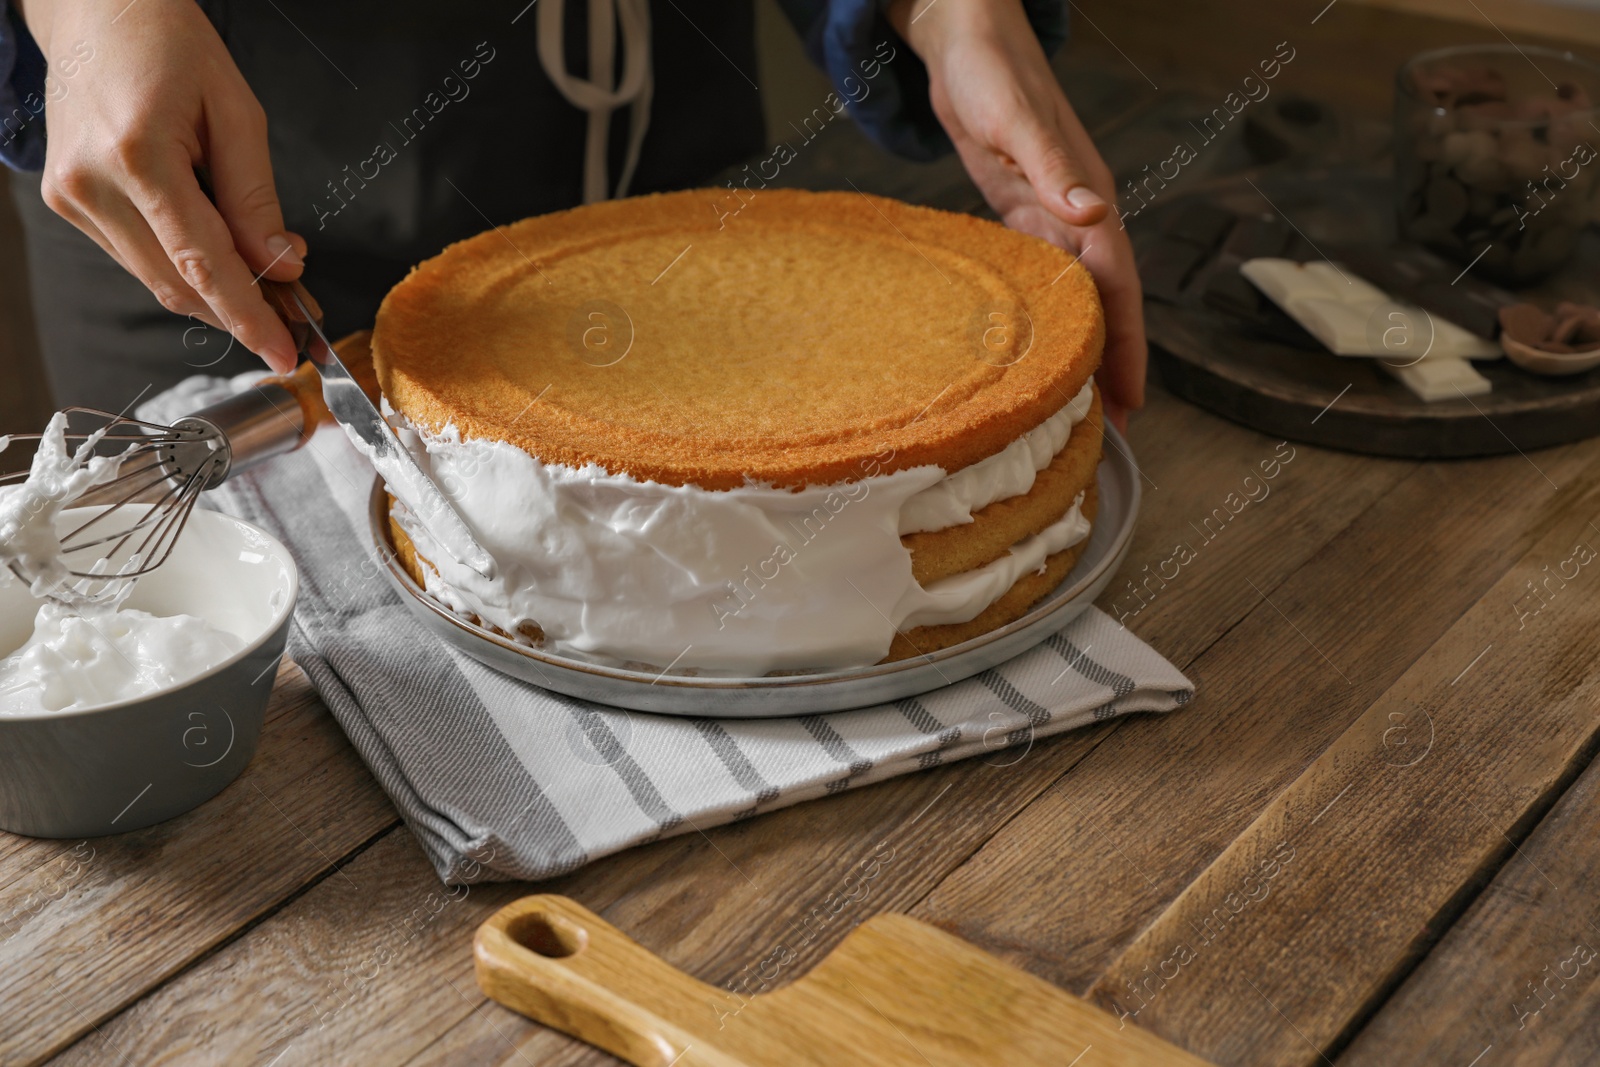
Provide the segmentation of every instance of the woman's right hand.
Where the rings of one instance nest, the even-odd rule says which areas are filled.
[[[294,342],[255,284],[261,276],[286,282],[300,276],[306,242],[285,230],[269,160],[265,114],[209,21],[191,0],[23,0],[19,10],[47,60],[73,53],[75,73],[52,89],[45,105],[48,137],[42,194],[49,207],[94,240],[150,290],[165,308],[227,330],[280,373],[293,369],[297,356]],[[206,197],[194,170],[208,168],[214,201]]]

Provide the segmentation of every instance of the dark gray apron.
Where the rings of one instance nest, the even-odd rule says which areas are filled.
[[[417,262],[484,228],[580,203],[585,115],[560,95],[537,60],[534,11],[522,0],[506,3],[330,3],[305,0],[212,0],[204,6],[268,114],[275,177],[287,224],[310,242],[305,282],[322,303],[334,336],[369,325],[381,297]],[[33,301],[55,402],[119,410],[142,391],[157,392],[192,373],[230,375],[262,364],[223,333],[171,314],[89,240],[43,206],[37,175],[16,174],[12,183],[26,234]],[[761,147],[763,135],[755,59],[750,0],[697,0],[651,6],[655,91],[650,125],[630,193],[694,186]],[[565,17],[567,70],[585,74],[587,6],[568,0]],[[626,111],[612,119],[610,175],[620,174],[626,141]]]

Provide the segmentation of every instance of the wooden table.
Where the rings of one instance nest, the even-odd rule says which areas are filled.
[[[1221,1064],[1584,1064],[1600,1057],[1600,903],[1596,903],[1600,772],[1587,766],[1600,741],[1600,560],[1577,565],[1574,545],[1600,546],[1600,440],[1475,462],[1401,463],[1296,446],[1266,498],[1249,504],[1208,541],[1197,530],[1279,445],[1153,390],[1132,434],[1146,480],[1144,514],[1124,575],[1101,602],[1199,683],[1199,697],[1183,712],[1130,718],[629,851],[537,888],[572,895],[678,966],[713,984],[738,985],[785,945],[803,973],[867,915],[894,909],[928,920]],[[78,844],[0,836],[0,1063],[593,1064],[613,1061],[486,1001],[473,982],[469,940],[479,921],[532,886],[489,885],[447,892],[299,670],[284,665],[258,755],[240,780],[193,814],[140,832]],[[1343,4],[1311,27],[1312,9],[1092,4],[1089,16],[1159,83],[1185,71],[1204,78],[1220,54],[1267,55],[1293,21],[1308,85],[1344,78],[1358,97],[1398,56],[1463,32]],[[878,162],[872,186],[946,202],[964,195],[949,168],[886,168]],[[1124,582],[1144,579],[1184,541],[1195,555],[1138,610]],[[844,134],[805,178],[827,185],[827,167],[873,158]],[[844,877],[887,846],[863,897],[836,911]],[[1072,55],[1121,62],[1086,30]],[[1114,97],[1090,116],[1114,124]]]

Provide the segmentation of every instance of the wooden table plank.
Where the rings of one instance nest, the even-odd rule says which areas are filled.
[[[446,891],[408,830],[396,827],[261,927],[173,980],[55,1060],[61,1064],[104,1064],[120,1055],[137,1064],[228,1063],[318,1064],[345,1061],[392,1062],[395,1050],[389,1023],[431,1020],[435,1029],[459,1010],[448,983],[475,990],[463,911],[477,917],[521,894],[506,884]],[[412,988],[412,996],[395,996],[406,972],[431,954],[451,960],[437,975],[438,988]]]
[[[1152,381],[1147,408],[1132,418],[1132,446],[1143,474],[1144,501],[1129,558],[1098,604],[1174,663],[1185,668],[1257,606],[1259,599],[1243,576],[1268,589],[1303,566],[1335,536],[1412,472],[1411,463],[1376,459],[1290,445],[1219,419],[1175,398]]]
[[[1592,467],[1554,499],[1537,542],[1221,853],[1116,959],[1094,985],[1092,995],[1138,1013],[1134,1020],[1202,1055],[1229,1064],[1314,1064],[1337,1050],[1351,1028],[1373,1010],[1464,905],[1464,900],[1510,857],[1513,846],[1600,748],[1600,561],[1583,568],[1537,617],[1519,619],[1514,609],[1528,584],[1574,556],[1574,543],[1599,538],[1591,524],[1600,513],[1600,472]],[[1432,750],[1396,746],[1396,725],[1421,733],[1432,719]],[[1389,616],[1394,626],[1407,627],[1411,620]]]
[[[1007,955],[1013,962],[1070,989],[1086,990],[1114,956],[1355,718],[1472,605],[1531,543],[1541,523],[1526,518],[1550,507],[1558,494],[1523,459],[1515,457],[1422,466],[1280,587],[1246,567],[1197,577],[1212,597],[1233,599],[1241,588],[1254,599],[1254,611],[1189,669],[1202,685],[1196,702],[1179,716],[1125,722],[1107,743],[998,836],[918,909],[917,914]],[[1539,462],[1559,483],[1591,468],[1599,448],[1593,442],[1539,454]],[[1041,881],[1038,893],[1051,899],[1094,901],[1093,908],[1027,906],[1012,887]],[[1046,874],[1039,863],[1040,843],[1066,835],[1057,849],[1074,857],[1070,871]],[[1317,466],[1329,454],[1308,448],[1282,480],[1297,477],[1328,487]],[[1450,530],[1448,551],[1417,531]]]
[[[1579,1063],[1593,1061],[1600,1021],[1600,988],[1594,984],[1600,941],[1600,850],[1594,828],[1600,821],[1600,764],[1591,764],[1528,839],[1522,841],[1488,887],[1339,1058],[1340,1067],[1383,1067],[1395,1063],[1450,1063],[1497,1067],[1510,1063]],[[1555,616],[1546,625],[1562,625]],[[1590,542],[1600,549],[1600,536]]]
[[[28,838],[0,831],[0,895],[14,882],[26,876],[58,855],[71,848],[74,843],[55,840]],[[0,930],[4,929],[8,922],[5,911],[0,909]]]
[[[736,980],[782,945],[792,946],[799,972],[826,953],[855,921],[884,908],[905,908],[1092,746],[1104,726],[1040,744],[1051,754],[1019,767],[984,767],[977,760],[895,780],[741,823],[630,850],[538,888],[567,894],[621,925],[653,950],[715,983]],[[358,856],[341,874],[328,878],[238,939],[102,1026],[104,1038],[87,1038],[57,1062],[96,1063],[102,1040],[126,1051],[135,1062],[197,1062],[280,1055],[277,1067],[325,1062],[357,1047],[373,1062],[397,1062],[424,1049],[452,1024],[471,1015],[483,1001],[470,977],[470,937],[478,922],[510,898],[531,891],[527,884],[477,887],[462,901],[438,907],[442,888],[407,833],[397,832]],[[522,1051],[505,1055],[542,1063],[559,1049],[578,1055],[579,1047],[495,1006],[485,1009]],[[424,937],[397,936],[395,922],[428,906],[438,910]],[[207,1047],[178,1043],[182,1028],[205,1027]],[[354,985],[353,995],[330,1014],[335,991]],[[382,961],[382,979],[370,975],[374,961]]]
[[[240,779],[195,812],[141,831],[87,841],[73,852],[74,842],[41,843],[40,848],[58,856],[0,889],[0,916],[6,916],[0,954],[0,1064],[36,1063],[91,1031],[298,890],[326,874],[334,863],[397,821],[393,810],[299,670],[288,664],[280,673],[257,754]]]

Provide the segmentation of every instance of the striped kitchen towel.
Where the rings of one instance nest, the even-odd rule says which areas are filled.
[[[289,545],[301,569],[301,590],[288,648],[399,809],[446,883],[552,877],[636,844],[729,821],[945,762],[1031,743],[1037,738],[1130,712],[1171,710],[1188,703],[1194,687],[1173,665],[1095,608],[1060,633],[1000,667],[914,699],[858,710],[785,719],[693,719],[627,711],[561,695],[502,675],[430,637],[389,585],[367,546],[367,506],[373,471],[336,427],[319,431],[307,448],[231,480],[207,496],[208,505],[262,526]],[[166,422],[231,390],[226,382],[188,383],[140,409],[140,416]]]

